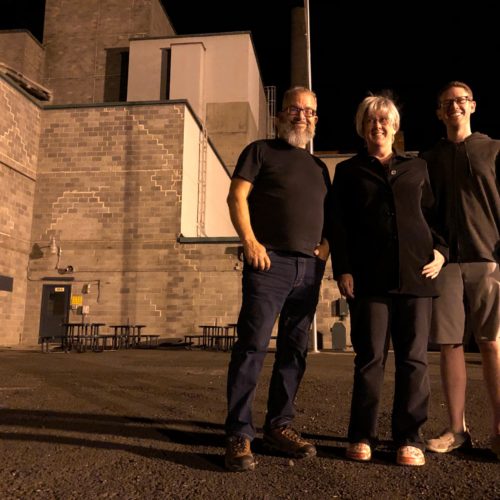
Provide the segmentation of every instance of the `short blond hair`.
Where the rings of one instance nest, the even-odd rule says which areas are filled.
[[[363,99],[363,101],[358,106],[355,119],[356,131],[360,137],[364,138],[364,123],[367,116],[374,112],[381,111],[386,111],[389,119],[396,132],[399,130],[400,124],[400,114],[393,100],[387,96],[379,95],[370,95]]]

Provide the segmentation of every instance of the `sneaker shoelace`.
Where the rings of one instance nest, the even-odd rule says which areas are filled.
[[[291,427],[287,427],[282,430],[282,435],[293,441],[297,443],[303,443],[304,441],[296,430]]]

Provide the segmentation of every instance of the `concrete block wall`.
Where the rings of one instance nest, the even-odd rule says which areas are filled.
[[[27,287],[27,274],[28,256],[31,250],[30,241],[34,199],[41,112],[39,108],[19,91],[0,77],[0,161],[0,274],[13,278],[13,292],[0,291],[0,316],[2,323],[0,331],[0,342],[5,345],[14,345],[21,342],[25,315],[25,303]]]
[[[179,267],[179,259],[165,259],[175,242],[179,230],[180,218],[181,166],[184,106],[147,106],[62,108],[44,110],[38,179],[32,240],[43,247],[54,235],[62,251],[59,267],[74,266],[74,293],[78,293],[84,283],[94,283],[94,293],[89,294],[92,320],[115,324],[127,319],[151,325],[158,302],[147,293],[137,292],[151,282],[153,290],[166,288],[166,277],[158,276],[171,265]],[[58,275],[54,265],[54,256],[31,261],[31,268],[38,277]],[[32,282],[30,294],[37,303],[32,306],[39,311],[40,282]],[[27,335],[37,336],[39,316],[26,324]],[[97,303],[97,289],[101,295]]]
[[[147,325],[146,331],[174,337],[195,331],[199,323],[219,321],[235,322],[239,301],[239,273],[234,269],[237,262],[236,252],[220,244],[182,244],[177,242],[180,225],[184,105],[160,104],[119,106],[50,107],[44,111],[32,238],[32,243],[47,248],[53,235],[62,250],[60,258],[45,251],[43,256],[30,261],[29,306],[35,313],[25,320],[25,337],[27,342],[36,342],[38,335],[42,285],[52,281],[41,278],[68,279],[74,294],[81,294],[85,284],[90,284],[90,293],[84,295],[84,304],[91,306],[88,320],[116,324],[128,321]],[[71,264],[75,272],[68,274],[59,273]],[[71,320],[80,321],[75,315]]]

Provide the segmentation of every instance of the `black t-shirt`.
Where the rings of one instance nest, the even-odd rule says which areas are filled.
[[[260,140],[252,143],[245,148],[239,158],[233,176],[247,180],[254,185],[248,199],[252,227],[258,241],[268,249],[302,253],[312,256],[315,247],[321,241],[323,229],[325,200],[330,183],[327,167],[323,162],[304,149],[294,147],[279,138],[272,140]]]

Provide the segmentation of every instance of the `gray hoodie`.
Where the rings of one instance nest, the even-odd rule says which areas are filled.
[[[486,135],[475,132],[466,138],[464,142],[456,144],[446,139],[441,139],[434,148],[421,155],[428,163],[429,176],[435,199],[440,231],[448,241],[450,250],[450,262],[469,262],[492,261],[500,262],[500,141],[492,139]]]

